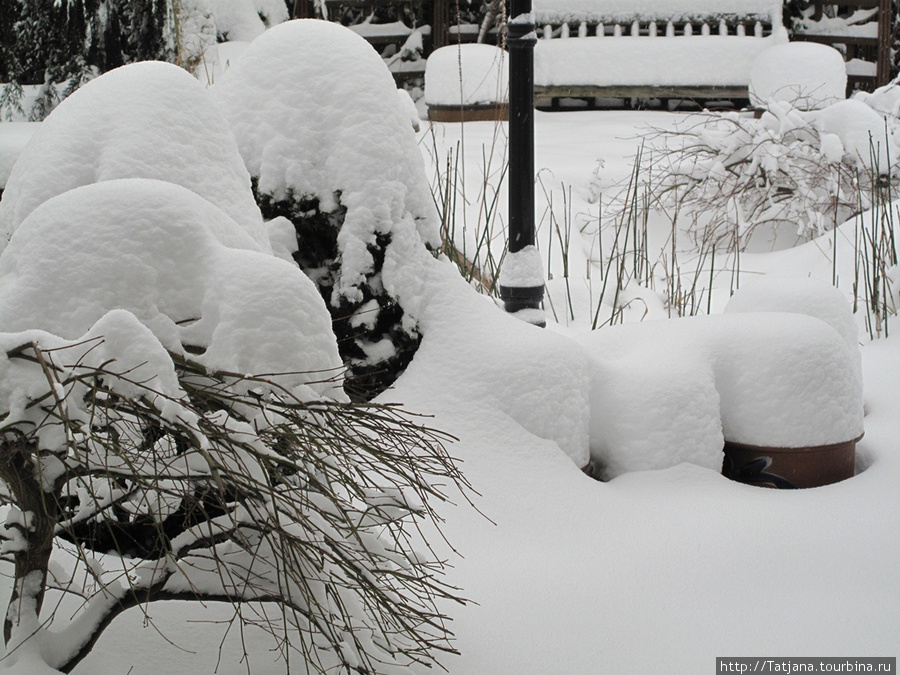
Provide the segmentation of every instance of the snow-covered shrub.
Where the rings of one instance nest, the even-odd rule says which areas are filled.
[[[70,97],[40,126],[10,173],[0,206],[0,251],[13,232],[35,208],[52,197],[79,186],[120,178],[152,178],[182,185],[213,203],[234,219],[265,251],[268,245],[262,219],[250,188],[250,182],[227,123],[200,84],[182,69],[165,63],[145,62],[119,68],[91,82]]]
[[[29,663],[39,659],[67,672],[87,654],[110,621],[126,609],[162,599],[225,600],[235,606],[235,618],[271,629],[286,659],[300,657],[306,670],[374,672],[386,664],[432,663],[437,652],[451,649],[436,599],[452,599],[427,551],[415,551],[409,536],[417,518],[431,515],[432,480],[451,484],[462,480],[441,447],[442,437],[393,408],[349,404],[342,388],[343,367],[328,311],[317,287],[295,264],[273,256],[243,166],[223,118],[212,108],[208,93],[186,73],[166,64],[139,64],[99,77],[59,107],[24,151],[0,207],[10,239],[0,257],[0,506],[9,514],[1,534],[0,558],[14,564],[13,591],[5,624],[7,662]],[[255,602],[252,618],[241,613],[244,602]]]
[[[897,153],[891,130],[882,116],[858,100],[845,100],[815,111],[799,111],[787,102],[771,102],[759,119],[742,112],[696,115],[673,133],[648,132],[640,178],[657,204],[687,217],[696,240],[727,247],[744,247],[755,233],[765,238],[792,233],[802,241],[817,236],[870,204],[873,189],[890,181],[896,172]]]
[[[422,248],[439,244],[438,222],[424,168],[406,110],[399,101],[393,79],[377,53],[360,36],[336,24],[313,20],[301,20],[280,24],[257,39],[213,88],[237,139],[239,149],[254,182],[257,198],[265,218],[287,217],[295,226],[297,238],[296,262],[315,280],[331,311],[342,357],[349,368],[348,389],[368,397],[383,390],[409,362],[419,342],[415,316],[397,301],[402,284],[421,282],[410,266],[388,264],[388,260],[411,247]]]
[[[260,35],[268,28],[288,19],[287,4],[282,0],[208,0],[212,10],[219,41],[251,41]]]
[[[0,501],[9,506],[1,534],[0,558],[16,568],[5,624],[6,662],[23,665],[36,658],[67,673],[90,652],[101,632],[124,611],[160,600],[230,602],[236,616],[271,632],[286,664],[301,662],[303,672],[381,672],[385,665],[433,664],[437,651],[451,651],[444,619],[433,603],[456,598],[435,576],[441,566],[411,543],[412,521],[432,515],[427,500],[444,498],[430,484],[460,479],[440,445],[441,437],[388,407],[354,407],[328,400],[303,400],[269,378],[215,372],[164,350],[153,334],[125,310],[105,315],[87,334],[71,342],[39,331],[0,334],[0,413]],[[241,613],[242,604],[256,603],[250,618]]]
[[[249,179],[227,122],[211,102],[208,92],[184,70],[166,63],[144,62],[116,69],[93,81],[71,96],[41,125],[11,171],[0,205],[0,252],[5,247],[9,237],[37,206],[55,196],[82,185],[122,178],[151,178],[179,184],[220,207],[265,250],[269,249],[262,219],[254,200]]]

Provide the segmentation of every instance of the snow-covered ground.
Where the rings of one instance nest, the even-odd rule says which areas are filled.
[[[671,127],[685,115],[665,112],[597,111],[536,114],[537,221],[539,246],[549,275],[548,329],[541,330],[503,314],[490,299],[468,292],[449,264],[426,264],[415,304],[425,339],[407,372],[382,398],[435,417],[430,424],[459,439],[448,448],[479,495],[442,508],[444,535],[455,551],[433,536],[433,544],[451,564],[447,577],[471,603],[447,606],[460,655],[442,659],[452,675],[577,675],[599,673],[712,673],[716,656],[898,656],[900,639],[900,335],[869,342],[860,314],[857,318],[861,346],[865,436],[857,447],[857,475],[838,484],[803,490],[769,490],[733,482],[720,475],[716,461],[682,462],[680,454],[651,449],[657,469],[620,471],[610,482],[595,481],[580,470],[597,436],[595,420],[606,417],[639,439],[662,420],[670,420],[668,441],[689,438],[695,424],[720,423],[698,408],[711,387],[721,396],[727,388],[706,374],[689,337],[665,337],[664,358],[655,350],[635,362],[635,379],[620,375],[621,391],[595,397],[597,363],[606,363],[619,331],[641,331],[633,325],[590,331],[602,285],[600,245],[609,251],[611,232],[592,229],[608,196],[629,178],[642,129]],[[153,627],[137,609],[114,621],[76,672],[150,674],[183,672],[269,675],[286,671],[261,633],[223,624],[230,612],[197,604],[161,602],[147,608]],[[462,125],[423,124],[418,143],[432,175],[445,169],[448,152],[462,152],[465,172],[452,179],[459,193],[453,226],[457,243],[482,256],[502,250],[506,195],[501,185],[497,213],[485,216],[484,204],[492,201],[505,156],[504,126],[483,122]],[[830,235],[793,248],[749,254],[702,273],[713,280],[712,314],[722,314],[738,271],[742,287],[759,277],[807,277],[827,285],[837,272],[849,312],[853,223],[839,227],[837,246]],[[658,289],[633,289],[620,315],[628,322],[669,320]],[[855,356],[837,331],[817,326],[834,355],[821,366],[855,384]],[[730,332],[735,355],[751,355],[744,377],[756,383],[752,349],[761,358],[784,353],[743,335],[740,318]],[[0,147],[19,147],[24,127],[0,123]],[[779,391],[785,409],[820,393],[790,386]],[[651,221],[648,241],[665,246],[665,221]],[[787,319],[798,338],[807,339],[812,319]],[[856,434],[852,410],[848,421],[825,420]],[[653,340],[628,340],[619,343],[653,345]],[[16,673],[39,673],[20,663]],[[691,251],[682,250],[686,269]]]

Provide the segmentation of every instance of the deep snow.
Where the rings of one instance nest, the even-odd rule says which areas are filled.
[[[612,112],[536,114],[537,169],[553,200],[538,189],[539,243],[547,255],[551,297],[550,326],[543,331],[503,314],[492,301],[469,291],[447,263],[417,261],[418,283],[403,284],[422,324],[423,342],[407,373],[382,398],[434,416],[433,425],[459,438],[450,448],[478,493],[475,510],[465,503],[444,507],[444,534],[461,556],[435,542],[454,566],[447,575],[473,603],[448,608],[461,656],[443,659],[453,675],[702,672],[713,669],[716,656],[897,656],[900,644],[900,340],[896,336],[861,345],[865,436],[858,446],[857,476],[836,485],[799,491],[775,491],[733,483],[719,474],[714,447],[696,464],[649,449],[658,459],[651,467],[625,467],[607,484],[594,481],[581,472],[601,415],[612,415],[628,437],[641,440],[661,417],[654,401],[609,394],[607,406],[591,396],[592,385],[608,381],[594,374],[617,340],[636,351],[656,334],[730,322],[728,338],[741,344],[715,348],[724,357],[746,354],[749,380],[755,383],[755,356],[772,356],[768,371],[790,379],[798,362],[775,344],[763,348],[740,330],[752,326],[763,341],[774,318],[742,311],[794,311],[792,296],[777,285],[757,296],[748,283],[724,315],[729,289],[727,270],[716,276],[711,318],[589,330],[597,281],[591,276],[593,239],[575,235],[567,259],[571,275],[566,281],[548,213],[570,209],[575,233],[597,217],[599,196],[627,177],[642,126],[668,127],[684,117],[673,113]],[[222,640],[224,611],[179,603],[158,603],[148,609],[165,638],[146,626],[139,610],[114,622],[75,673],[159,672],[284,673],[263,636],[249,628],[244,652],[236,628]],[[146,190],[169,205],[195,209],[202,224],[193,225],[213,255],[258,259],[254,242],[221,212],[180,186],[160,188],[150,177],[116,177],[51,198],[17,220],[18,235],[4,256],[27,247],[27,233],[49,215],[128,198],[115,189]],[[704,361],[686,352],[716,332],[697,329],[697,338],[664,338],[666,347],[620,372],[627,394],[645,393],[632,376],[640,375],[648,387],[671,385],[668,432],[705,428],[713,438],[720,410],[710,408],[712,390],[682,383],[708,383]],[[443,168],[447,150],[460,148],[469,171],[458,186],[466,191],[457,217],[460,236],[477,239],[482,215],[477,194],[497,164],[479,169],[502,134],[491,122],[425,126],[418,136],[426,165]],[[815,374],[824,375],[839,362],[844,384],[857,387],[852,327],[847,321],[847,286],[834,304],[816,289],[800,304],[817,318],[790,316],[792,351],[813,340],[834,355]],[[833,236],[847,236],[844,229],[794,249],[744,255],[740,263],[743,278],[793,275],[831,282]],[[815,426],[857,434],[859,395],[844,390],[846,419],[833,415]],[[666,313],[647,292],[625,318],[665,319]],[[801,381],[780,390],[784,409],[794,409]],[[842,238],[836,270],[846,278],[852,263]],[[573,316],[567,319],[563,281],[572,293]],[[279,260],[268,265],[280,280],[290,276]],[[0,270],[11,289],[19,272]],[[202,287],[216,298],[214,277]],[[23,662],[16,672],[39,673]],[[570,189],[565,205],[557,185]]]
[[[463,557],[446,552],[454,567],[448,575],[475,602],[464,608],[451,608],[461,656],[444,660],[452,674],[700,672],[713,667],[716,655],[896,655],[900,644],[900,512],[898,447],[900,340],[894,337],[862,346],[866,409],[865,436],[859,446],[859,475],[838,485],[799,491],[772,491],[729,482],[714,468],[682,463],[667,469],[629,472],[605,484],[588,479],[561,450],[548,423],[568,406],[583,410],[583,393],[565,388],[558,364],[571,361],[566,379],[579,382],[577,352],[566,349],[565,326],[543,331],[506,318],[485,298],[454,302],[453,282],[447,277],[433,289],[448,296],[409,371],[387,396],[416,410],[435,414],[434,425],[460,438],[451,448],[481,496],[475,502],[490,521],[464,504],[447,510],[444,532]],[[160,603],[149,612],[182,651],[163,641],[136,611],[114,623],[76,673],[117,673],[126,662],[136,674],[183,671],[243,673],[283,673],[260,634],[249,630],[247,663],[235,631],[220,645],[221,625],[199,623],[228,613],[194,606]],[[606,177],[626,175],[635,126],[677,119],[664,113],[597,112],[537,116],[538,167],[574,184],[577,192],[588,196],[597,156],[603,154]],[[746,264],[773,272],[831,274],[822,247],[813,253],[805,248],[758,256]],[[490,123],[466,126],[472,161],[482,156],[476,140],[491,137]],[[544,401],[522,402],[524,392],[544,392]],[[547,415],[543,428],[535,425],[529,410]],[[638,407],[634,417],[652,419],[654,410]],[[439,127],[434,132],[452,138],[459,128]],[[577,417],[560,426],[585,429]]]

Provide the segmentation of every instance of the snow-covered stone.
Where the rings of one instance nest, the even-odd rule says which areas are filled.
[[[749,93],[752,106],[763,107],[772,101],[787,101],[796,107],[808,110],[817,109],[844,99],[847,83],[847,73],[842,54],[832,47],[812,42],[797,42],[773,45],[758,53],[751,66]]]
[[[151,178],[179,184],[215,204],[250,234],[262,249],[269,248],[261,217],[250,188],[250,182],[227,123],[198,81],[180,67],[158,62],[142,62],[119,68],[93,80],[62,102],[37,130],[13,167],[0,205],[0,251],[26,217],[41,203],[76,187],[120,178]]]

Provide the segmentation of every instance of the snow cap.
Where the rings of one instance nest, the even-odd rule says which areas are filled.
[[[263,251],[269,248],[261,217],[250,188],[250,181],[226,122],[198,81],[180,67],[160,62],[141,62],[115,69],[85,85],[61,103],[41,125],[23,151],[11,173],[0,206],[0,252],[11,235],[37,206],[53,197],[80,186],[122,178],[151,178],[179,184],[219,207],[244,229]]]

